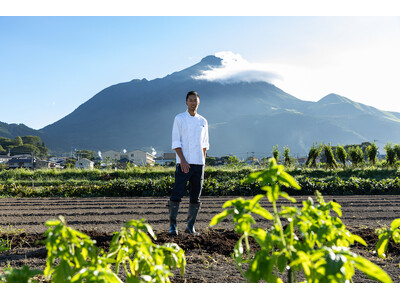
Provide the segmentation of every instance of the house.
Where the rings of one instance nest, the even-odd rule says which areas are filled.
[[[134,162],[137,165],[145,165],[147,164],[153,166],[155,165],[155,156],[147,152],[140,150],[136,150],[126,153],[129,160]]]
[[[5,164],[7,164],[9,169],[22,168],[26,168],[33,169],[36,159],[31,156],[20,156],[16,157],[14,156]]]
[[[167,165],[173,162],[175,163],[176,161],[176,153],[163,153],[163,155],[159,157],[155,158],[155,163],[162,165]]]
[[[0,155],[0,165],[1,163],[5,164],[12,158],[8,155]]]
[[[81,169],[93,169],[94,167],[94,162],[90,160],[85,158],[82,158],[75,162],[75,167]]]
[[[108,151],[102,153],[102,158],[105,162],[108,158],[109,161],[117,160],[120,160],[121,158],[121,153],[113,150],[110,150]]]
[[[145,164],[154,165],[155,163],[155,156],[147,152],[140,150],[136,150],[129,152],[119,152],[111,150],[102,153],[102,160],[103,162],[108,160],[111,161],[120,161],[121,159],[126,160],[133,163],[137,165],[147,165]]]
[[[49,161],[37,159],[35,162],[34,167],[36,169],[44,169],[42,168],[49,169],[61,169],[61,164],[54,161]]]

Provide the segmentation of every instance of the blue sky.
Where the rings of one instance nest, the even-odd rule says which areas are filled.
[[[259,69],[275,73],[281,78],[272,83],[300,99],[315,101],[330,93],[336,93],[356,101],[385,110],[400,111],[400,91],[398,87],[398,71],[400,67],[400,17],[280,17],[276,16],[258,17],[253,16],[245,17],[152,17],[144,16],[122,17],[54,17],[2,16],[0,20],[0,104],[8,109],[0,109],[0,121],[8,123],[23,123],[32,128],[39,129],[63,117],[106,87],[137,78],[159,78],[193,65],[208,55],[223,51],[229,51],[246,61],[242,68]]]

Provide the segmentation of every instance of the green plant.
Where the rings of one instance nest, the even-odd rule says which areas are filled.
[[[12,250],[11,249],[12,240],[8,239],[8,238],[6,239],[0,238],[0,252]]]
[[[51,220],[46,222],[46,226],[50,228],[45,233],[47,237],[46,241],[47,255],[46,267],[44,273],[47,280],[57,283],[74,282],[122,282],[111,269],[110,260],[103,256],[95,245],[95,241],[91,240],[89,236],[67,226],[64,218],[61,215],[58,220]],[[59,264],[55,265],[56,259],[59,259]]]
[[[168,243],[162,246],[153,244],[148,234],[154,239],[157,239],[150,226],[142,220],[139,221],[133,220],[128,222],[122,227],[120,232],[115,234],[110,245],[110,253],[106,256],[116,261],[116,271],[118,275],[120,265],[123,265],[127,278],[127,282],[148,282],[159,283],[170,282],[169,278],[172,274],[170,271],[171,268],[181,268],[181,276],[183,276],[186,264],[184,252],[179,246],[173,243]]]
[[[376,248],[377,253],[380,258],[386,258],[386,252],[388,248],[389,240],[392,239],[396,243],[400,243],[400,219],[395,219],[391,224],[390,228],[385,227],[379,228],[375,231],[375,234],[379,236],[378,237],[379,239],[377,243]]]
[[[332,169],[334,169],[338,167],[337,163],[334,157],[334,155],[332,149],[330,145],[324,145],[323,147],[326,158],[326,167]]]
[[[0,282],[11,283],[29,283],[36,282],[38,281],[33,279],[34,276],[43,274],[44,273],[40,270],[30,270],[29,266],[24,265],[21,269],[11,268],[5,268],[3,272],[5,274],[1,275],[0,273]]]
[[[378,150],[378,148],[375,142],[373,144],[369,145],[366,149],[367,154],[369,162],[373,165],[377,164],[376,163],[377,156]]]
[[[273,149],[272,154],[274,158],[276,161],[277,162],[279,162],[279,158],[280,152],[278,149],[278,145],[274,146],[273,145]]]
[[[305,165],[311,167],[316,167],[316,161],[322,150],[322,146],[320,144],[317,149],[315,142],[312,147],[309,151],[308,157],[306,162]]]
[[[392,143],[388,142],[384,147],[384,148],[386,152],[386,161],[388,166],[390,166],[394,165],[396,158],[396,153],[393,147]]]
[[[86,282],[115,283],[122,282],[118,275],[120,263],[124,265],[127,276],[127,282],[169,282],[170,267],[180,267],[183,273],[186,262],[183,251],[175,244],[168,244],[161,246],[153,244],[147,234],[148,233],[155,237],[150,225],[146,224],[143,219],[139,221],[133,220],[128,222],[121,228],[121,232],[115,234],[110,246],[110,252],[106,255],[103,250],[96,247],[95,242],[86,235],[67,226],[64,219],[61,215],[58,220],[50,220],[45,223],[49,228],[46,232],[46,246],[48,253],[44,274],[47,280],[54,282]],[[116,264],[115,271],[113,271],[112,264]],[[60,260],[57,264],[56,259]]]
[[[228,159],[228,166],[232,167],[236,169],[237,169],[244,165],[242,161],[238,158],[235,156],[229,156]]]
[[[249,175],[246,181],[250,182],[258,181],[273,207],[272,214],[258,203],[265,195],[258,195],[248,201],[241,198],[228,201],[223,205],[224,211],[213,217],[209,226],[216,225],[228,216],[232,214],[236,232],[242,234],[234,248],[233,257],[239,270],[248,281],[255,282],[262,280],[269,282],[283,282],[279,274],[287,271],[287,282],[297,282],[296,272],[302,271],[307,282],[350,282],[356,268],[375,280],[383,282],[391,282],[390,277],[380,268],[366,259],[350,251],[349,246],[356,241],[366,246],[365,242],[361,237],[351,234],[340,220],[341,213],[340,204],[333,202],[326,203],[318,192],[316,204],[310,196],[307,201],[303,201],[303,207],[291,206],[282,206],[279,212],[277,202],[280,196],[296,203],[296,200],[280,189],[280,185],[300,189],[294,178],[284,171],[284,167],[276,164],[275,159],[270,159],[269,168],[264,171],[256,172]],[[252,225],[256,223],[251,214],[256,214],[273,222],[269,229],[253,228]],[[253,256],[250,251],[249,240],[251,236],[261,248]],[[242,264],[248,264],[248,269],[244,272]],[[331,211],[335,212],[339,217],[331,216]],[[283,218],[286,223],[285,228],[282,223]],[[244,241],[246,252],[243,246]]]
[[[356,167],[357,167],[363,163],[364,161],[364,155],[362,149],[358,146],[356,147],[351,147],[348,149],[348,153],[353,166]]]
[[[292,164],[292,160],[289,154],[290,153],[290,149],[288,147],[284,147],[284,163],[286,167],[290,167]]]
[[[342,163],[343,167],[344,169],[346,165],[346,163],[347,153],[344,147],[340,145],[339,144],[336,148],[336,154],[340,163]]]
[[[399,159],[400,161],[400,144],[397,144],[393,146],[393,149],[396,155],[398,161]]]

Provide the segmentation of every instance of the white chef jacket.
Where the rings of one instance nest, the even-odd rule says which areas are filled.
[[[174,120],[172,132],[172,149],[181,148],[186,161],[191,164],[205,165],[205,159],[203,151],[203,148],[209,149],[208,121],[205,118],[198,114],[191,116],[188,111],[177,115]],[[180,159],[178,155],[176,155],[176,162],[180,164]]]

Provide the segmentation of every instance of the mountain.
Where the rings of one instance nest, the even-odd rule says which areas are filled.
[[[194,79],[204,71],[225,68],[222,59],[215,56],[207,56],[198,63],[188,68],[154,80],[138,79],[114,85],[104,89],[62,119],[41,129],[42,138],[50,149],[58,151],[69,151],[74,148],[101,151],[125,149],[129,150],[140,149],[150,151],[153,147],[158,153],[171,151],[171,137],[172,125],[175,115],[186,110],[185,99],[186,93],[191,90],[197,91],[200,96],[199,113],[209,121],[210,145],[209,155],[216,156],[231,154],[243,157],[253,152],[259,157],[271,155],[272,147],[276,145],[289,147],[292,155],[306,155],[313,143],[352,144],[376,140],[381,150],[387,141],[395,142],[400,140],[400,113],[387,112],[352,101],[340,95],[330,94],[316,102],[301,100],[266,82],[224,81],[210,81]]]
[[[33,135],[43,137],[43,134],[39,131],[26,126],[27,125],[21,124],[9,124],[2,122],[0,122],[0,137],[3,137],[12,139],[17,136],[22,136]]]

